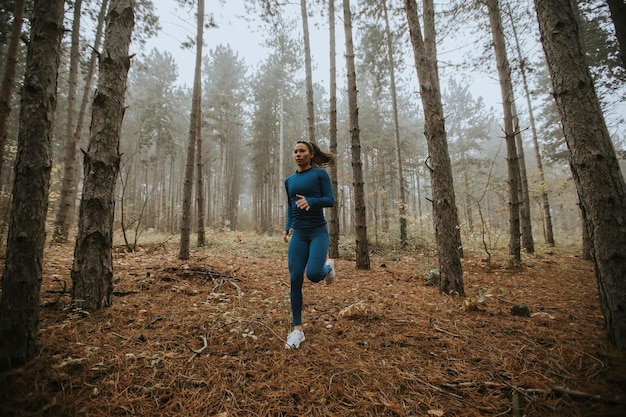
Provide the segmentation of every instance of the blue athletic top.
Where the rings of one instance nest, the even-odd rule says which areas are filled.
[[[295,171],[292,175],[285,179],[285,187],[288,199],[287,216],[285,229],[288,233],[290,229],[306,229],[318,227],[327,224],[323,212],[323,207],[332,207],[335,203],[334,194],[330,178],[326,170],[314,167],[302,172]],[[311,207],[308,211],[298,208],[296,204],[297,199],[296,194],[303,195]]]

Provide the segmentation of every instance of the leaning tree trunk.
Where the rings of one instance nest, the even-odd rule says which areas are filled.
[[[347,70],[348,88],[349,121],[350,129],[353,177],[354,197],[354,222],[356,241],[356,265],[357,269],[370,269],[370,262],[368,248],[367,227],[366,208],[364,194],[364,185],[361,156],[360,132],[359,131],[356,74],[354,52],[354,48],[352,36],[352,19],[350,7],[350,0],[343,0],[343,7]]]
[[[527,253],[531,254],[534,253],[534,241],[532,232],[532,228],[529,191],[525,157],[522,138],[519,123],[518,111],[515,102],[515,96],[512,89],[510,92],[512,106],[513,122],[515,136],[519,174],[519,184],[520,222],[522,245]]]
[[[11,109],[11,104],[15,86],[15,79],[18,60],[18,50],[24,14],[25,4],[25,0],[16,0],[14,10],[14,19],[11,28],[11,37],[7,48],[6,61],[0,92],[0,173],[2,169],[4,158],[4,151],[7,135],[7,124]]]
[[[73,283],[72,298],[75,304],[87,311],[93,312],[110,304],[113,284],[112,245],[115,198],[114,193],[120,164],[119,143],[121,128],[125,111],[124,102],[128,72],[130,65],[129,46],[134,25],[133,0],[112,0],[107,22],[103,50],[99,58],[99,81],[92,108],[91,135],[88,148],[84,155],[84,183],[79,212],[79,226],[74,253],[74,259],[71,275]]]
[[[200,100],[196,100],[199,91],[201,91],[201,73],[202,57],[204,14],[204,0],[198,0],[197,19],[196,56],[192,97],[192,107],[191,111],[186,163],[183,190],[183,197],[181,227],[181,237],[179,253],[179,260],[188,260],[190,255],[191,206],[193,186],[193,177],[196,147],[196,142],[198,126],[198,115]]]
[[[330,151],[332,155],[337,155],[337,98],[336,94],[337,90],[336,81],[336,50],[335,27],[335,0],[329,0],[329,37],[330,49],[329,60],[330,77],[329,98],[329,123]],[[339,257],[339,235],[340,231],[339,224],[339,204],[337,197],[335,204],[330,208],[329,223],[330,244],[328,254],[330,258],[335,259]],[[337,194],[338,188],[338,178],[337,157],[330,168],[330,176],[333,189]]]
[[[308,26],[308,17],[306,0],[300,0],[303,29],[304,50],[305,58],[306,89],[307,109],[308,141],[312,143],[316,142],[315,133],[314,99],[313,96],[312,67],[311,59],[310,38]]]
[[[589,70],[586,64],[580,42],[578,29],[569,0],[535,0],[542,42],[551,75],[554,96],[558,107],[570,156],[570,165],[586,221],[586,228],[592,243],[592,251],[601,304],[609,337],[620,349],[626,349],[626,187]]]
[[[64,162],[64,171],[72,171],[73,177],[65,176],[62,182],[61,198],[56,216],[53,235],[53,239],[59,241],[67,241],[69,236],[69,230],[74,218],[77,189],[76,185],[78,178],[77,159],[75,154],[71,158],[66,154]],[[95,34],[95,39],[91,56],[87,69],[81,102],[72,139],[74,146],[74,153],[76,153],[76,147],[81,140],[89,102],[92,95],[91,86],[94,78],[94,74],[104,26],[104,22],[108,8],[109,0],[103,0],[98,17],[98,21]],[[62,233],[56,236],[58,230]]]
[[[35,345],[37,338],[39,311],[39,293],[42,279],[43,253],[51,167],[53,123],[56,104],[58,68],[60,60],[61,41],[63,34],[63,18],[64,0],[35,0],[33,7],[25,77],[21,95],[20,125],[10,221],[0,303],[0,370],[10,369],[25,363],[35,355]]]
[[[437,89],[438,101],[441,102],[440,91],[440,85],[437,62],[436,34],[435,21],[434,4],[432,0],[423,0],[422,4],[424,9],[423,11],[424,19],[424,51],[434,66],[432,70],[432,84],[436,83]],[[454,238],[458,247],[459,256],[463,258],[464,254],[461,237],[460,227],[455,227],[456,236]],[[455,202],[453,218],[458,222],[458,212]],[[454,194],[454,188],[451,181],[450,186]],[[446,144],[446,153],[448,152]],[[445,125],[443,130],[445,133]]]
[[[74,9],[71,40],[67,104],[67,116],[65,132],[65,145],[63,161],[63,175],[59,203],[53,233],[53,241],[58,242],[65,242],[68,240],[70,223],[69,219],[73,206],[73,200],[75,196],[76,160],[76,138],[73,134],[75,112],[78,66],[79,62],[80,28],[82,0],[76,0],[74,3]]]
[[[396,159],[396,172],[398,183],[399,196],[398,209],[400,232],[400,242],[402,247],[407,246],[407,225],[406,210],[405,183],[403,171],[399,123],[398,116],[397,94],[396,90],[395,71],[393,47],[388,15],[387,0],[383,0],[383,8],[385,24],[385,32],[387,51],[390,80],[390,89],[392,104],[392,109],[394,128],[394,140]]]
[[[511,73],[506,51],[505,41],[500,14],[498,0],[487,0],[494,50],[496,57],[502,100],[504,123],[504,130],[507,153],[507,159],[509,194],[509,251],[510,261],[516,265],[521,265],[520,220],[519,179],[519,163],[515,138],[515,127],[513,121],[513,105]]]
[[[626,69],[626,5],[624,0],[606,0],[607,5],[608,4],[612,20],[614,25],[616,37],[619,45],[619,55],[623,68]]]
[[[550,207],[541,154],[539,147],[536,127],[530,92],[527,79],[526,61],[522,55],[519,39],[517,32],[510,5],[507,5],[508,9],[507,11],[511,22],[512,33],[514,37],[519,64],[519,68],[525,97],[528,110],[529,122],[534,149],[534,152],[538,170],[541,190],[541,198],[544,221],[545,239],[547,245],[551,247],[555,246],[552,221],[550,211]]]
[[[440,270],[440,291],[447,294],[454,293],[464,295],[464,289],[461,262],[461,244],[457,209],[455,200],[453,180],[447,141],[434,45],[429,45],[427,51],[425,39],[422,35],[415,0],[404,0],[405,8],[415,60],[415,64],[420,86],[420,91],[425,117],[425,132],[429,155],[428,159],[431,176],[433,196],[433,212]],[[434,21],[429,18],[431,23],[425,27],[429,42],[434,42],[435,38]],[[433,10],[431,0],[423,7],[429,11]]]

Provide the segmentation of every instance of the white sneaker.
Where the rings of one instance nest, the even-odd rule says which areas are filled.
[[[286,349],[290,349],[294,348],[295,349],[299,348],[300,344],[305,340],[305,336],[303,331],[301,330],[293,330],[289,335],[287,339],[286,346],[285,344]]]
[[[330,270],[328,274],[325,279],[326,285],[330,285],[333,283],[336,276],[336,273],[334,265],[334,260],[332,259],[327,259],[327,260],[325,264],[330,266]]]

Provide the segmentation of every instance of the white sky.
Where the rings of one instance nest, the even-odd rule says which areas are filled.
[[[219,28],[205,30],[204,47],[204,56],[210,50],[221,44],[228,45],[244,59],[250,68],[254,69],[269,53],[261,44],[265,36],[255,24],[247,22],[241,17],[246,15],[242,0],[228,0],[224,6],[217,0],[205,0],[205,13],[208,15],[212,13]],[[171,53],[178,65],[179,83],[191,86],[193,82],[193,74],[195,62],[195,50],[183,50],[179,45],[189,37],[194,38],[196,33],[196,24],[194,11],[188,11],[175,6],[174,0],[154,0],[156,13],[159,17],[162,30],[156,39],[151,39],[146,46],[146,53],[154,47],[161,51],[167,51]],[[328,53],[328,31],[326,27],[316,28],[313,21],[309,21],[309,31],[311,35],[311,42],[314,82],[328,79]],[[301,28],[299,3],[286,6],[286,12],[293,13]],[[336,30],[338,39],[337,46],[338,50],[343,44],[343,26],[338,26]],[[337,62],[338,71],[341,71],[341,53],[338,51]]]

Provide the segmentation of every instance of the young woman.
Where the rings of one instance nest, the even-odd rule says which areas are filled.
[[[334,160],[332,155],[322,152],[316,144],[298,140],[294,148],[294,159],[298,169],[284,181],[288,201],[286,225],[283,234],[283,241],[289,242],[288,255],[288,264],[290,275],[290,293],[293,322],[293,331],[288,335],[286,349],[298,348],[305,338],[302,326],[302,288],[305,270],[307,278],[316,283],[324,280],[328,286],[332,283],[336,275],[333,259],[326,259],[330,238],[322,208],[334,206],[335,200],[332,185],[328,173],[320,167]]]

